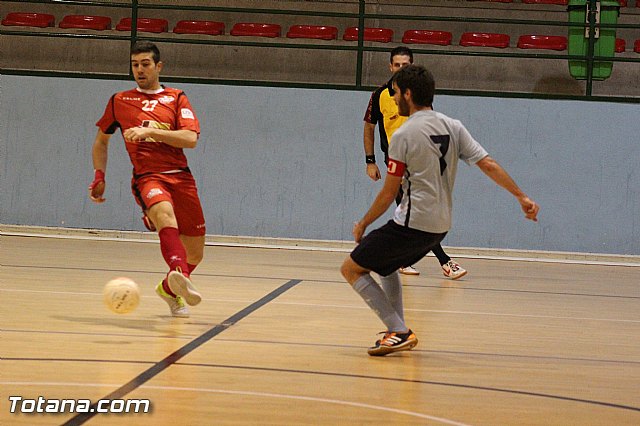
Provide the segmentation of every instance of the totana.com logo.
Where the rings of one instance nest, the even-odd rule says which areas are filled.
[[[25,399],[20,396],[9,396],[10,408],[10,413],[141,413],[148,413],[151,409],[151,404],[149,399],[133,399],[125,400],[119,399],[109,400],[103,399],[93,403],[87,399],[47,399],[41,396],[36,399]]]

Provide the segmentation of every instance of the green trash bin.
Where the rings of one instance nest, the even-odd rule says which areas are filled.
[[[569,23],[587,24],[587,26],[569,26],[568,54],[585,56],[588,52],[589,40],[588,36],[589,32],[587,12],[589,0],[568,0]],[[597,32],[594,47],[594,56],[609,57],[614,57],[616,33],[616,28],[602,28],[596,23]],[[618,1],[612,0],[604,0],[597,2],[600,6],[600,23],[613,25],[617,23],[620,7]],[[593,80],[603,80],[610,77],[614,62],[606,61],[596,61],[593,65]],[[587,79],[587,61],[569,60],[569,67],[571,76],[577,79]]]

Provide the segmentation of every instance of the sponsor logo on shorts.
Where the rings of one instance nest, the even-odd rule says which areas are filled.
[[[182,108],[181,111],[182,118],[187,119],[194,119],[194,115],[192,111],[190,109],[186,108]]]
[[[161,189],[157,188],[153,188],[147,193],[146,198],[150,199],[156,196],[163,194],[163,192]]]

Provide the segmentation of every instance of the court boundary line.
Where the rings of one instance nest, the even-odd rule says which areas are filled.
[[[370,380],[376,380],[400,382],[417,384],[458,388],[511,394],[532,397],[553,399],[608,407],[613,408],[640,412],[640,407],[636,407],[622,404],[564,396],[529,391],[525,391],[513,389],[445,382],[440,381],[407,379],[396,377],[383,377],[344,373],[287,369],[266,367],[222,365],[218,364],[195,363],[177,363],[177,365],[197,367],[214,368],[224,368],[244,370],[253,370],[297,374],[305,374],[325,376],[333,376],[354,378]]]
[[[197,363],[176,363],[176,366],[215,368],[223,368],[243,370],[251,370],[297,374],[304,374],[326,376],[344,377],[371,380],[391,381],[434,386],[438,386],[461,389],[503,393],[528,397],[541,398],[557,400],[604,407],[629,411],[640,412],[640,407],[594,400],[536,392],[494,387],[437,381],[394,378],[319,371],[311,371],[275,368]],[[0,384],[45,385],[50,384],[55,386],[57,382],[8,382],[0,381]],[[62,425],[85,423],[71,423],[76,417],[87,416],[94,417],[97,413],[84,413],[76,416]],[[151,388],[170,388],[170,387],[141,384],[135,387],[140,389]],[[174,388],[183,390],[206,391],[206,388]],[[90,383],[86,386],[118,386],[107,384],[103,385]],[[83,386],[84,384],[72,384],[70,385]],[[69,382],[63,382],[59,385],[63,385]],[[109,396],[102,399],[110,399]],[[232,393],[235,391],[224,391]]]
[[[444,287],[437,285],[420,285],[408,283],[402,285],[404,287],[418,289],[428,289],[488,292],[498,292],[522,294],[547,295],[559,296],[578,297],[610,298],[619,299],[640,299],[640,296],[588,293],[581,293],[525,290],[514,288],[500,288],[464,287],[459,285],[466,281],[457,281],[458,286],[450,286]],[[7,267],[30,269],[51,269],[60,270],[83,271],[122,273],[134,273],[159,275],[160,273],[156,271],[146,271],[127,269],[88,268],[82,267],[58,266],[26,265],[8,264],[2,264],[2,266]],[[225,274],[207,273],[200,271],[194,276],[213,278],[228,278],[258,280],[273,281],[282,281],[288,278],[273,276],[258,276]],[[303,280],[306,282],[344,285],[344,281],[308,278]],[[65,294],[92,294],[94,293],[72,292],[59,292]],[[12,289],[12,291],[22,291],[43,292],[38,290],[28,290]],[[441,280],[450,283],[450,280],[443,279]],[[50,292],[55,295],[58,292]]]
[[[215,393],[231,395],[238,395],[299,400],[350,406],[394,413],[436,421],[445,424],[453,426],[471,426],[470,424],[462,423],[452,420],[421,413],[378,405],[374,405],[351,401],[316,397],[312,397],[301,395],[281,394],[265,392],[231,390],[219,389],[182,387],[151,385],[141,385],[139,389],[162,390],[168,390],[188,392]],[[0,382],[0,384],[7,385],[40,386],[86,387],[99,387],[118,386],[114,384],[77,383],[69,382],[18,382],[11,381],[7,382]]]
[[[448,252],[455,257],[477,259],[510,260],[534,262],[577,264],[590,264],[595,265],[640,267],[640,255],[634,255],[556,251],[528,250],[445,246]],[[30,237],[124,242],[159,243],[157,235],[151,232],[52,227],[45,227],[18,225],[8,225],[0,224],[0,236],[15,236]],[[217,246],[311,251],[338,252],[349,253],[355,248],[355,243],[350,241],[301,239],[268,237],[231,236],[208,234],[206,240],[206,246]],[[427,256],[434,256],[431,252]]]
[[[640,365],[640,361],[596,359],[592,358],[576,358],[557,356],[547,356],[501,353],[452,351],[448,350],[424,349],[412,349],[412,352],[439,355],[446,355],[482,358],[513,358],[537,361],[554,361],[570,363],[610,364],[631,365]],[[67,358],[39,357],[3,357],[3,361],[28,362],[74,362],[97,363],[131,363],[154,364],[156,361],[126,360],[111,359]],[[292,342],[272,340],[240,339],[223,339],[216,340],[224,343],[241,344],[277,345],[294,346],[344,348],[362,349],[362,345]],[[156,336],[147,336],[101,333],[84,333],[84,335],[105,337],[156,338],[163,338]],[[42,334],[59,334],[78,335],[81,333],[50,332],[46,330],[33,331],[25,330],[0,330],[4,332]],[[181,338],[183,340],[191,340],[193,336]],[[176,363],[176,365],[186,365],[189,363]]]
[[[241,320],[278,297],[301,282],[303,280],[292,279],[228,318],[221,323],[216,325],[190,342],[180,348],[161,360],[126,383],[101,399],[121,399],[121,398],[150,380],[205,343],[209,341]],[[63,426],[70,426],[81,425],[98,414],[94,409],[94,412],[78,414],[63,424]],[[90,407],[95,409],[95,403]]]
[[[405,312],[417,312],[441,314],[460,315],[494,316],[499,317],[530,318],[557,320],[593,321],[600,322],[629,323],[640,323],[640,320],[628,319],[604,318],[582,317],[555,316],[549,315],[524,314],[491,312],[451,310],[441,310],[410,308],[405,308]],[[280,305],[310,307],[344,309],[360,309],[365,310],[370,309],[367,305],[344,305],[313,303],[293,302],[274,302],[274,304]],[[71,294],[76,295],[99,296],[101,293],[85,292],[65,292],[57,291],[35,290],[0,288],[0,292],[4,291],[9,292],[35,293],[54,294]],[[231,302],[244,303],[248,301],[244,300],[236,299],[203,298],[204,301],[219,302]],[[151,295],[141,297],[145,298],[156,298]]]

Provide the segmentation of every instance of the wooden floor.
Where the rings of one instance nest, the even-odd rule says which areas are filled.
[[[443,425],[640,425],[640,267],[631,267],[477,259],[458,259],[470,274],[458,282],[443,279],[435,258],[426,258],[416,266],[423,272],[419,277],[403,277],[407,323],[420,338],[416,349],[380,358],[368,357],[366,350],[384,327],[339,274],[339,266],[347,253],[207,246],[204,261],[192,277],[205,297],[189,319],[170,318],[167,306],[152,291],[166,269],[156,243],[0,236],[0,294],[2,302],[0,385],[0,424],[191,425],[336,425],[408,424]],[[18,395],[26,399],[117,399],[148,398],[152,404],[151,414],[10,414],[8,397]],[[102,305],[102,285],[115,276],[129,276],[142,286],[143,300],[133,314],[115,315]]]

